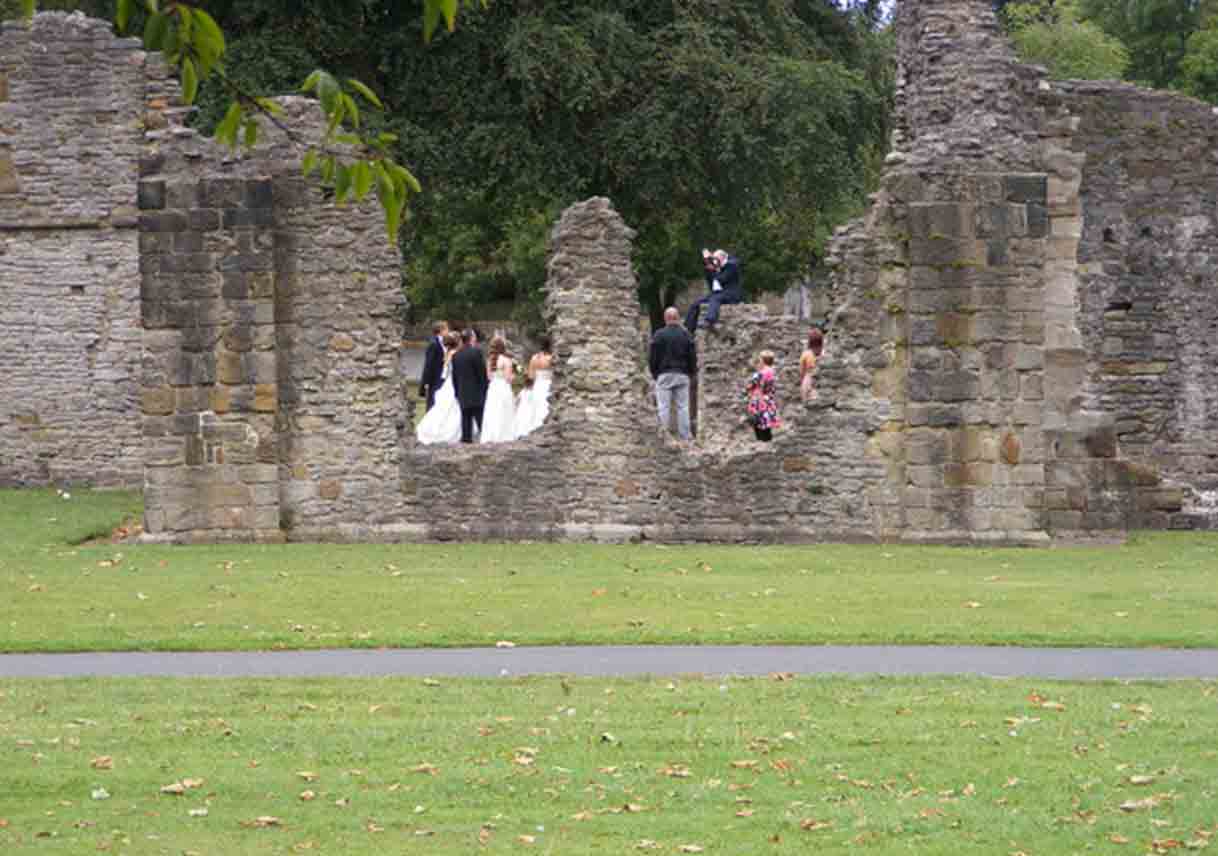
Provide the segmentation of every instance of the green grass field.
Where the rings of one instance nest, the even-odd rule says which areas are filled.
[[[71,543],[106,532],[139,506],[131,494],[77,493],[63,501],[52,491],[0,492],[0,651],[173,650],[491,645],[501,640],[522,644],[747,643],[863,643],[1218,647],[1218,535],[1194,533],[1144,533],[1122,546],[1048,549],[976,549],[910,546],[686,547],[535,544],[501,545],[237,545],[181,547]]]
[[[740,854],[853,853],[992,854],[1145,853],[1204,848],[1218,833],[1218,755],[1213,738],[1218,702],[1214,683],[1072,684],[1022,680],[685,679],[637,681],[531,680],[440,680],[144,680],[0,681],[0,851],[9,854],[264,854],[675,853]]]

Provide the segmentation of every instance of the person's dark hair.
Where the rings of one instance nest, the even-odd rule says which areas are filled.
[[[499,356],[506,355],[506,342],[502,336],[494,336],[489,347],[489,354],[487,360],[489,373],[493,373],[497,367],[497,360]]]
[[[814,327],[809,331],[808,338],[808,349],[812,351],[815,356],[820,356],[823,349],[823,334],[819,328]]]
[[[553,348],[552,338],[547,335],[541,337],[539,340],[539,351],[548,354],[552,352]]]
[[[432,327],[433,335],[439,336],[446,331],[448,326],[447,322],[441,320],[439,321],[434,321]]]
[[[450,351],[457,349],[461,343],[461,337],[455,332],[450,331],[444,335],[442,341],[444,348]]]
[[[771,367],[775,364],[775,354],[770,350],[764,350],[760,352],[759,358],[763,365]]]
[[[464,344],[468,344],[474,339],[474,332],[471,328],[462,329],[461,336],[461,342]]]

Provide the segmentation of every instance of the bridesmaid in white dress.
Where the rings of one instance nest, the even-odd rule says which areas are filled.
[[[522,437],[534,431],[543,425],[549,413],[548,399],[552,384],[552,370],[553,362],[552,343],[549,337],[542,337],[539,350],[531,357],[527,370],[529,383],[518,399],[514,430],[517,437]]]
[[[432,408],[427,412],[416,428],[416,436],[419,443],[423,445],[457,443],[461,436],[461,413],[451,378],[451,358],[460,345],[460,338],[454,331],[444,335],[443,342],[445,353],[441,387],[436,394]]]
[[[509,442],[515,438],[513,433],[515,409],[512,388],[514,369],[512,361],[506,354],[506,344],[502,336],[496,336],[491,340],[488,362],[488,371],[490,381],[485,402],[483,418],[481,426],[481,443]]]

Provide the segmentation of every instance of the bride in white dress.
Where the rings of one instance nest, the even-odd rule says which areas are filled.
[[[548,399],[552,384],[552,373],[553,357],[551,340],[547,337],[542,337],[540,344],[540,350],[531,357],[527,370],[528,380],[526,388],[517,399],[514,433],[517,438],[525,436],[543,425],[549,413],[549,404]]]
[[[461,412],[451,377],[451,359],[460,344],[460,340],[456,333],[449,332],[443,339],[445,354],[442,384],[436,394],[432,408],[426,413],[416,428],[416,436],[419,443],[424,445],[458,443],[461,437]]]
[[[488,372],[490,380],[484,407],[483,419],[481,425],[481,443],[507,442],[515,439],[513,430],[514,426],[515,410],[512,388],[514,369],[512,361],[506,354],[506,344],[502,336],[496,336],[491,340],[488,362]]]

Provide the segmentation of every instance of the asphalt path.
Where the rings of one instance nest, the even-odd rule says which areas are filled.
[[[503,677],[554,674],[595,677],[679,675],[752,676],[785,673],[804,675],[959,675],[1077,679],[1153,679],[1218,678],[1218,650],[892,646],[609,646],[605,647],[531,647],[452,649],[398,649],[256,652],[134,652],[38,654],[0,654],[0,678],[97,677],[367,677],[400,676]]]

